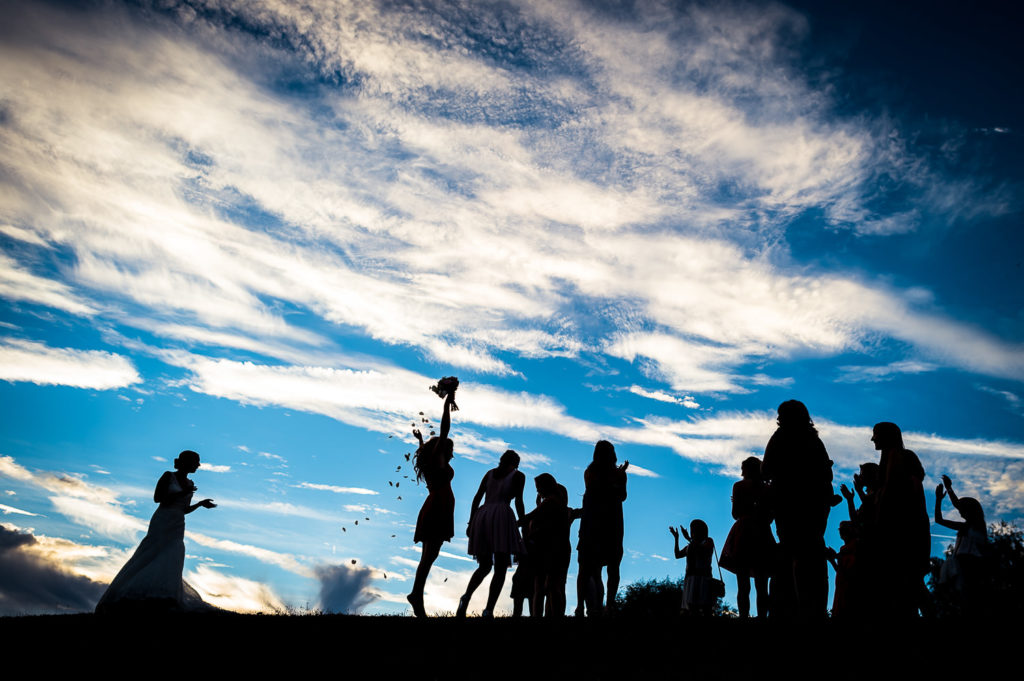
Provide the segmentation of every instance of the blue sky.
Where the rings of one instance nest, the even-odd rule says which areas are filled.
[[[34,570],[107,581],[135,547],[152,511],[152,486],[181,448],[200,451],[199,491],[221,507],[190,515],[186,577],[213,601],[242,610],[318,607],[402,613],[418,553],[411,532],[425,490],[409,481],[410,423],[439,415],[440,401],[427,388],[444,374],[463,380],[453,427],[457,529],[463,527],[478,480],[508,446],[521,452],[528,477],[551,471],[578,504],[594,441],[606,437],[631,464],[623,581],[681,574],[666,527],[703,517],[720,545],[731,525],[729,494],[743,457],[764,452],[778,403],[796,397],[807,404],[842,480],[874,456],[869,426],[895,420],[926,467],[929,489],[947,472],[963,495],[978,496],[991,520],[1024,521],[1024,317],[1022,311],[1020,19],[997,4],[916,3],[821,9],[816,3],[326,2],[3,3],[0,27],[0,379],[0,522],[35,540],[20,549]],[[427,589],[427,610],[452,610],[473,566],[459,536],[440,558]],[[60,608],[52,596],[24,597],[20,611]],[[321,587],[339,585],[343,601],[321,602]],[[951,539],[940,528],[932,546],[938,554]]]

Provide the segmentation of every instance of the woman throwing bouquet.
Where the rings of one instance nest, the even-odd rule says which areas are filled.
[[[455,377],[446,377],[430,388],[444,400],[443,412],[439,435],[424,442],[418,429],[413,432],[420,444],[415,454],[414,465],[417,482],[424,481],[429,493],[419,513],[413,542],[422,543],[421,558],[417,568],[412,591],[407,597],[416,617],[426,617],[423,601],[423,592],[429,572],[440,551],[442,544],[454,537],[454,516],[455,498],[450,485],[455,472],[450,464],[453,454],[453,442],[448,437],[451,423],[450,412],[458,409],[453,398],[460,381]]]

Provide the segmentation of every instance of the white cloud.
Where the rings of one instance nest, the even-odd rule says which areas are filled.
[[[26,534],[17,526],[2,524],[4,530],[17,533],[19,554],[17,564],[11,555],[12,568],[22,572],[35,573],[35,581],[42,579],[50,583],[60,580],[60,591],[55,590],[55,584],[37,586],[35,592],[36,605],[44,611],[60,611],[67,608],[63,602],[73,597],[70,592],[79,591],[83,593],[77,600],[80,609],[91,610],[104,587],[115,575],[131,554],[131,550],[121,550],[108,547],[84,544],[65,539],[36,534],[30,531]],[[183,576],[199,592],[206,602],[221,608],[238,612],[284,612],[286,608],[283,602],[268,586],[251,580],[220,573],[207,564],[201,566]],[[24,593],[6,595],[24,600]],[[92,583],[82,581],[83,576]],[[48,596],[52,601],[42,600]]]
[[[335,522],[341,519],[318,510],[303,506],[280,501],[258,502],[239,500],[228,500],[226,501],[218,501],[218,505],[228,508],[235,508],[253,512],[276,514],[276,515],[300,517],[327,522]]]
[[[455,426],[456,449],[461,452],[461,434],[466,423],[495,428],[537,429],[587,443],[606,438],[620,445],[663,446],[686,458],[720,467],[730,475],[748,455],[760,455],[774,429],[774,413],[725,412],[709,417],[679,420],[653,416],[634,418],[632,425],[610,426],[579,419],[567,414],[566,409],[547,396],[503,391],[487,386],[467,383],[460,387],[461,410],[457,412]],[[195,390],[257,404],[270,404],[327,415],[340,421],[380,432],[402,432],[407,424],[403,417],[423,411],[430,398],[422,388],[432,381],[403,370],[363,372],[312,367],[271,367],[225,360],[215,362],[193,358],[184,363],[196,374],[189,384]],[[961,456],[965,462],[975,457],[1014,459],[1024,458],[1024,444],[993,440],[952,438],[908,432],[905,438],[909,446],[930,452]],[[846,426],[819,420],[817,424],[837,464],[850,470],[874,456],[870,443],[870,426]],[[488,442],[486,463],[503,448],[503,441]],[[349,395],[362,394],[362,405]],[[213,376],[204,374],[209,366],[214,368]]]
[[[96,313],[96,309],[80,299],[67,284],[36,275],[5,254],[0,253],[0,296],[9,300],[29,302],[63,310],[72,314],[82,316],[90,316]],[[18,228],[17,233],[23,239],[31,243],[44,242],[36,233]],[[10,229],[16,229],[9,226],[4,232],[10,234]]]
[[[267,452],[259,452],[258,456],[276,461],[286,465],[287,459],[282,456]]]
[[[637,385],[631,385],[628,390],[630,392],[646,398],[669,403],[679,404],[691,409],[699,408],[699,404],[692,397],[687,395],[682,398],[659,390],[649,390]]]
[[[859,351],[867,339],[883,334],[915,345],[928,360],[987,374],[1024,378],[1021,348],[909,303],[900,292],[849,277],[794,271],[757,235],[806,208],[822,208],[833,222],[875,230],[890,217],[872,215],[862,204],[876,173],[902,173],[909,185],[937,182],[871,121],[834,121],[828,99],[788,65],[784,37],[807,34],[802,17],[786,8],[684,8],[685,21],[672,21],[657,4],[630,21],[611,22],[583,7],[527,6],[506,16],[533,60],[562,69],[524,73],[492,59],[478,59],[448,7],[425,23],[419,14],[344,3],[297,8],[284,3],[221,4],[220,8],[293,37],[315,69],[351,73],[360,85],[326,94],[313,109],[265,87],[259,67],[241,76],[232,57],[254,47],[252,38],[198,21],[165,38],[159,18],[143,27],[126,14],[106,23],[108,9],[71,20],[58,9],[26,9],[22,39],[5,49],[2,77],[35,84],[13,100],[15,126],[3,135],[8,160],[22,175],[10,192],[4,221],[27,247],[59,246],[74,252],[75,264],[48,285],[60,295],[109,296],[117,320],[178,342],[240,349],[305,365],[302,354],[331,345],[323,335],[302,328],[281,310],[295,309],[387,343],[415,346],[437,360],[481,372],[516,373],[505,352],[528,358],[602,352],[640,365],[679,392],[734,392],[782,378],[743,378],[739,367],[767,357]],[[481,106],[499,121],[520,111],[524,84],[535,95],[527,105],[555,115],[535,128],[479,122],[474,113]],[[266,231],[228,216],[241,203],[282,223]],[[716,186],[735,185],[748,197],[742,206],[718,205]],[[300,68],[287,54],[274,52],[283,68]],[[686,74],[700,74],[707,85],[695,90]],[[57,72],[65,98],[52,99]],[[436,116],[437,96],[453,116]],[[10,257],[9,270],[29,271]],[[403,158],[396,174],[389,153]]]
[[[198,592],[205,602],[222,609],[243,613],[260,613],[283,614],[288,611],[287,606],[275,592],[267,585],[253,580],[224,574],[207,565],[199,565],[195,570],[187,573],[184,579]]]
[[[627,473],[641,477],[660,478],[661,476],[655,472],[637,465],[631,462],[627,470]]]
[[[915,374],[928,372],[936,370],[937,366],[929,363],[912,360],[903,360],[883,365],[840,366],[839,370],[842,374],[836,379],[841,382],[855,383],[860,382],[874,382],[890,380],[899,374]]]
[[[17,515],[34,516],[38,517],[41,514],[34,513],[10,506],[4,504],[0,504],[0,512],[6,515],[17,514]]]
[[[107,583],[113,578],[131,555],[134,549],[121,549],[91,544],[85,544],[62,538],[39,534],[29,530],[33,535],[35,542],[26,548],[43,562],[99,582]],[[10,524],[2,524],[6,529],[18,531],[24,529]]]
[[[1024,405],[1020,396],[1014,392],[1002,390],[979,384],[975,386],[978,390],[1000,397],[1005,400],[1007,408],[1019,414],[1024,415]]]
[[[0,455],[0,473],[6,477],[16,480],[27,482],[33,481],[35,477],[33,473],[16,462],[12,457],[4,455]]]
[[[70,475],[45,472],[33,473],[16,462],[12,457],[0,455],[0,475],[22,481],[39,487],[54,494],[48,498],[56,510],[70,519],[106,536],[128,542],[133,542],[141,531],[145,529],[146,523],[127,514],[123,508],[124,504],[112,490]]]
[[[309,577],[313,574],[312,570],[295,556],[231,540],[220,539],[191,531],[186,531],[186,536],[200,545],[205,547],[248,556],[270,565],[274,565],[292,573],[305,577]]]
[[[102,503],[92,499],[73,496],[51,496],[50,500],[56,510],[74,522],[89,528],[104,536],[126,542],[134,542],[147,527],[147,523],[125,513],[117,502]]]
[[[142,380],[132,364],[127,358],[109,352],[50,347],[37,342],[7,338],[0,340],[0,380],[33,382],[42,385],[59,385],[106,390],[129,386]]]
[[[219,465],[206,463],[202,463],[201,465],[203,472],[222,473],[231,472],[231,465]]]
[[[367,488],[351,487],[344,487],[318,483],[302,482],[292,487],[328,491],[339,494],[377,495],[379,492]]]

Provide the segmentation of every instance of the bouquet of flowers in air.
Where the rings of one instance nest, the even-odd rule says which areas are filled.
[[[436,385],[430,386],[430,390],[436,393],[440,398],[445,399],[452,394],[452,400],[451,409],[456,412],[458,408],[454,401],[454,395],[459,385],[459,379],[453,376],[441,378]]]

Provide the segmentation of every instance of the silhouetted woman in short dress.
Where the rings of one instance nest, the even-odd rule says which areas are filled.
[[[424,587],[431,568],[439,553],[443,543],[451,540],[454,535],[454,518],[455,500],[451,485],[455,473],[450,463],[453,456],[453,442],[448,437],[451,424],[450,412],[454,407],[455,387],[444,395],[444,403],[439,435],[423,442],[419,431],[414,430],[414,434],[421,443],[416,453],[414,463],[417,481],[425,481],[429,493],[418,515],[413,542],[422,543],[421,556],[416,572],[412,592],[406,596],[416,617],[426,617],[423,598]]]
[[[464,617],[473,593],[491,571],[493,565],[494,571],[490,585],[486,607],[482,613],[482,617],[491,617],[513,557],[526,552],[517,524],[517,518],[522,519],[526,515],[522,496],[525,484],[525,475],[517,470],[521,458],[514,450],[508,450],[502,455],[498,467],[486,473],[474,498],[467,533],[469,539],[468,552],[477,559],[479,566],[470,579],[465,593],[460,599],[456,616]],[[509,506],[514,500],[516,509],[515,514]]]
[[[182,577],[185,554],[184,536],[186,515],[201,507],[211,509],[217,506],[208,498],[194,504],[190,503],[197,486],[187,477],[200,467],[200,457],[195,451],[185,450],[174,461],[175,472],[165,472],[158,481],[154,494],[154,501],[159,504],[151,519],[147,534],[133,555],[117,574],[96,606],[97,613],[125,611],[192,611],[212,609]]]
[[[757,613],[760,618],[766,616],[768,609],[768,584],[775,562],[776,543],[771,531],[771,516],[767,501],[767,488],[761,477],[761,461],[756,457],[749,457],[741,464],[742,480],[735,483],[732,490],[732,514],[735,521],[724,544],[719,563],[720,567],[737,575],[737,604],[741,619],[750,616],[750,579],[755,581]]]
[[[624,526],[622,504],[627,495],[626,488],[628,461],[618,466],[614,447],[610,442],[602,440],[596,443],[592,462],[585,471],[584,478],[586,490],[583,499],[578,543],[579,561],[578,594],[582,594],[586,602],[587,613],[592,616],[601,616],[604,593],[601,577],[601,567],[607,567],[607,605],[613,608],[619,583],[619,569],[623,553]]]

